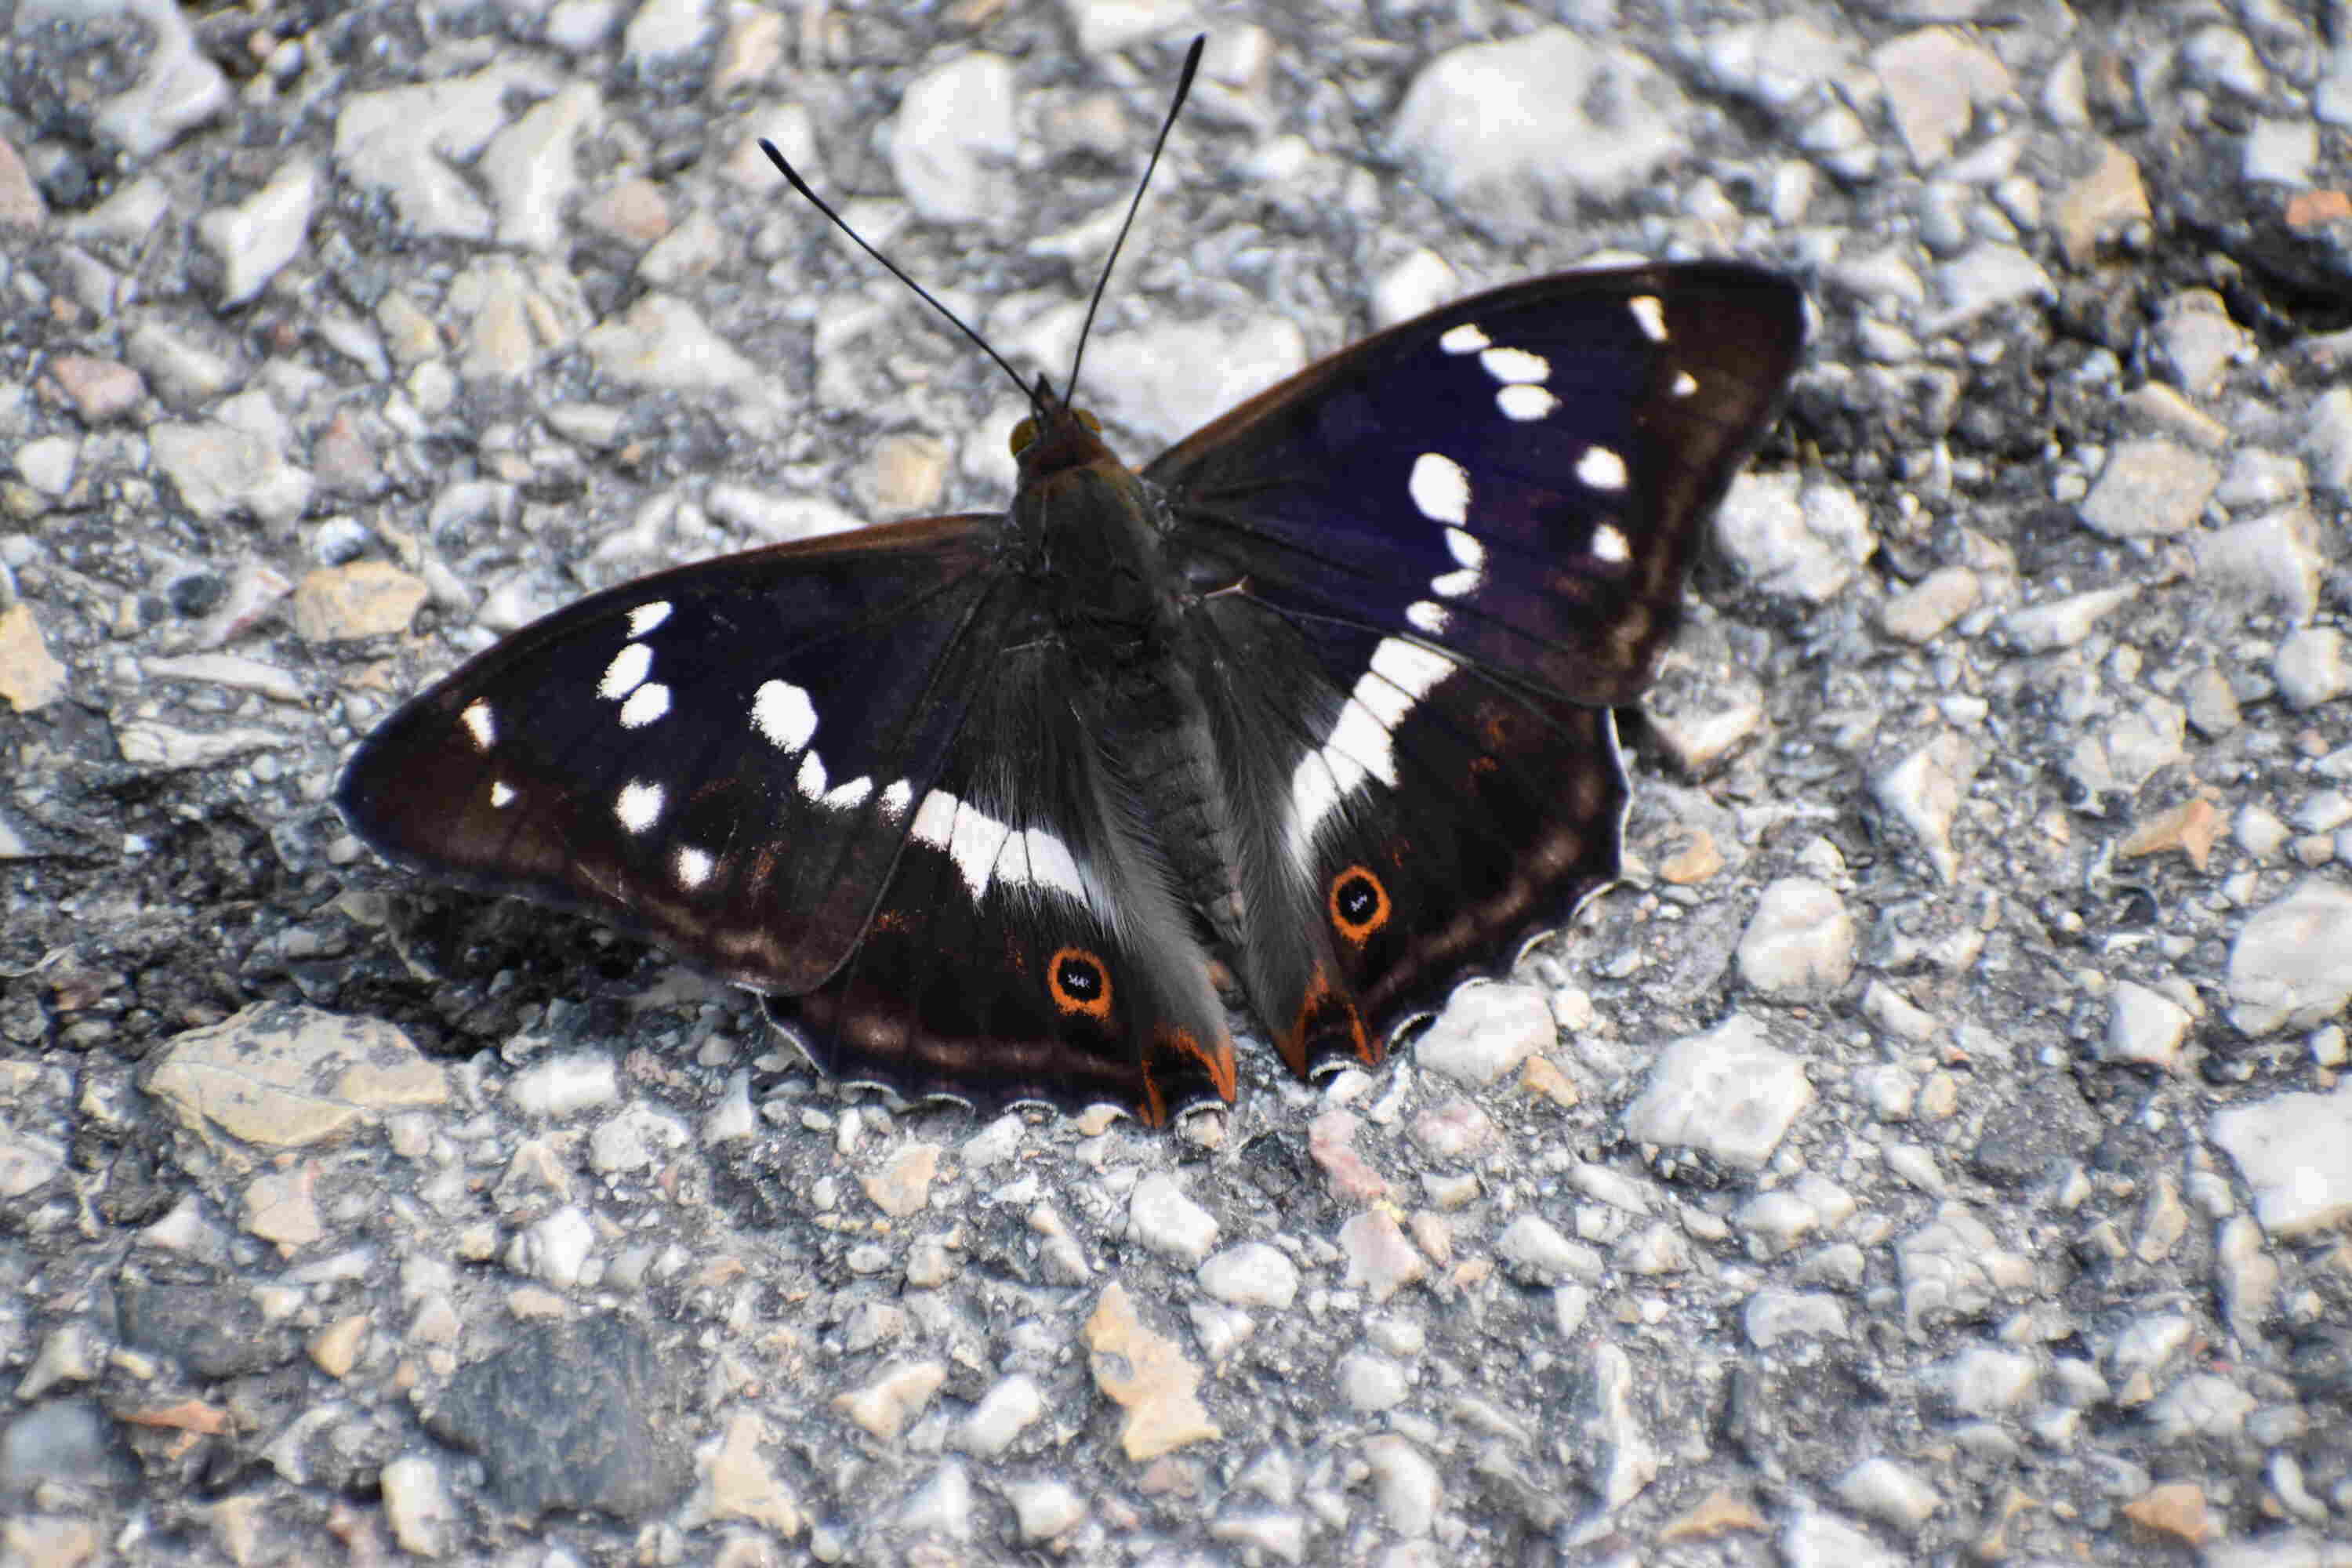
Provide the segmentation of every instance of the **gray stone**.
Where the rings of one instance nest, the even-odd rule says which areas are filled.
[[[2111,1001],[2108,1027],[2104,1039],[2102,1059],[2158,1067],[2168,1070],[2177,1065],[2180,1048],[2192,1021],[2190,1014],[2169,996],[2125,980],[2116,984]]]
[[[1832,599],[1847,585],[1878,547],[1866,512],[1848,489],[1791,472],[1740,475],[1716,516],[1715,534],[1726,555],[1743,574],[1768,593],[1819,605]]]
[[[2292,710],[2306,710],[2331,701],[2352,689],[2352,661],[2347,661],[2345,635],[2332,627],[2304,626],[2289,633],[2280,643],[2273,658],[2272,671],[2281,697]]]
[[[1131,1194],[1129,1213],[1129,1234],[1147,1247],[1190,1266],[1198,1267],[1215,1246],[1219,1227],[1214,1217],[1188,1196],[1173,1174],[1159,1171],[1144,1177]]]
[[[905,90],[892,130],[889,158],[895,178],[912,206],[924,219],[940,224],[987,223],[1011,216],[1016,198],[1011,165],[1020,148],[1016,114],[1016,89],[1012,61],[998,54],[975,52],[960,55],[916,79]]]
[[[1837,890],[1808,878],[1786,877],[1767,885],[1736,952],[1740,976],[1759,992],[1778,1001],[1825,997],[1840,990],[1853,973],[1860,934]]]
[[[2097,481],[2078,510],[2082,521],[2098,534],[2119,539],[2166,536],[2184,532],[2196,525],[2221,479],[2221,468],[2214,459],[2163,438],[2137,438],[2113,447]]]
[[[1226,1248],[1200,1264],[1195,1276],[1202,1289],[1219,1300],[1236,1306],[1268,1308],[1277,1311],[1287,1310],[1297,1295],[1301,1279],[1297,1265],[1281,1249],[1263,1241],[1246,1241]]]
[[[1504,238],[1529,237],[1549,221],[1567,218],[1583,200],[1613,200],[1642,187],[1686,148],[1685,100],[1673,80],[1633,49],[1594,43],[1564,28],[1549,26],[1500,42],[1458,46],[1438,56],[1415,78],[1395,116],[1389,149],[1434,194],[1471,224]]]
[[[2352,1084],[2343,1084],[2328,1094],[2292,1093],[2217,1111],[2211,1119],[2211,1135],[2216,1145],[2231,1159],[2254,1192],[2256,1217],[2272,1238],[2286,1238],[2319,1234],[2342,1224],[2352,1212]]]
[[[2233,1023],[2249,1037],[2310,1027],[2336,1016],[2352,996],[2352,889],[2314,877],[2253,914],[2233,942],[2227,973]]]
[[[1772,1046],[1762,1024],[1737,1013],[1710,1032],[1675,1042],[1662,1053],[1641,1096],[1625,1112],[1626,1135],[1639,1142],[1693,1149],[1734,1170],[1759,1170],[1814,1095],[1801,1059]]]

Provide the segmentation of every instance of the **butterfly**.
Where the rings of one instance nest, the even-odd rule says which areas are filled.
[[[1706,519],[1775,416],[1803,345],[1803,296],[1790,280],[1743,263],[1701,262],[1558,273],[1478,294],[1364,339],[1248,400],[1136,470],[1110,453],[1095,417],[1036,379],[1008,510],[914,520],[705,560],[593,595],[507,637],[402,707],[362,743],[340,780],[336,802],[359,837],[394,864],[463,886],[586,910],[763,998],[770,1016],[835,1078],[977,1103],[1122,1104],[1153,1125],[1236,1094],[1229,1006],[1247,1014],[1301,1079],[1380,1062],[1400,1027],[1433,1012],[1458,976],[1507,963],[1524,930],[1559,919],[1617,876],[1628,784],[1611,711],[1640,698],[1674,632]]]

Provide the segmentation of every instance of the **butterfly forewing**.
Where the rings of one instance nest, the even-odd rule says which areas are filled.
[[[1415,638],[1583,703],[1624,704],[1640,695],[1679,618],[1681,596],[1706,514],[1771,420],[1802,344],[1802,296],[1778,276],[1730,263],[1564,273],[1478,295],[1363,341],[1245,404],[1154,461],[1144,475],[1164,489],[1176,520],[1171,545],[1202,592],[1240,584],[1275,607]]]
[[[356,833],[390,860],[465,886],[582,909],[654,938],[721,976],[761,990],[799,992],[823,982],[859,940],[919,804],[941,769],[976,683],[1004,635],[1007,594],[992,568],[995,518],[959,516],[766,549],[663,573],[587,598],[512,636],[413,700],[371,735],[343,773],[337,801]]]

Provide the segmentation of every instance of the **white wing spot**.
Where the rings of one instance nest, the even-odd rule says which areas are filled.
[[[632,642],[625,646],[610,662],[600,682],[597,694],[607,700],[620,700],[644,681],[650,668],[653,656],[651,648],[644,643]]]
[[[495,742],[497,731],[495,713],[488,700],[478,699],[461,710],[460,719],[478,751],[488,752]]]
[[[1628,481],[1628,470],[1622,457],[1611,447],[1595,445],[1587,448],[1577,463],[1575,471],[1580,480],[1593,489],[1614,491],[1624,489]]]
[[[1504,347],[1486,349],[1479,355],[1481,365],[1496,381],[1507,384],[1533,384],[1547,381],[1551,372],[1550,362],[1543,356],[1528,351]]]
[[[1678,371],[1670,387],[1670,395],[1677,398],[1688,397],[1697,391],[1699,384],[1687,371]]]
[[[489,794],[490,804],[495,808],[501,809],[511,804],[518,796],[518,792],[502,781],[493,781]]]
[[[859,806],[872,793],[872,784],[869,776],[862,775],[824,793],[817,804],[832,811],[845,812]]]
[[[1294,773],[1287,845],[1296,866],[1311,869],[1314,831],[1365,779],[1375,777],[1393,787],[1397,782],[1391,734],[1413,707],[1455,668],[1454,662],[1441,653],[1393,637],[1377,645],[1366,673],[1358,679],[1324,745],[1304,757]]]
[[[673,606],[667,601],[656,601],[636,607],[628,613],[628,632],[632,638],[640,638],[665,622],[671,615]]]
[[[795,752],[806,747],[817,725],[816,714],[805,689],[781,680],[770,679],[757,689],[751,710],[752,725],[763,737],[782,752]]]
[[[1406,619],[1416,629],[1431,637],[1444,636],[1451,626],[1451,612],[1444,606],[1424,599],[1409,605],[1405,613]]]
[[[1668,342],[1669,334],[1664,320],[1662,300],[1654,295],[1640,295],[1628,300],[1628,308],[1645,337],[1653,342]]]
[[[933,790],[926,795],[909,830],[912,838],[946,852],[976,902],[993,882],[1058,891],[1083,901],[1087,898],[1084,877],[1065,842],[1040,828],[1018,832],[974,805],[943,791]]]
[[[803,797],[813,802],[821,801],[826,791],[828,783],[826,771],[818,754],[812,750],[804,755],[795,778],[795,787]]]
[[[615,816],[623,828],[633,835],[644,832],[658,820],[665,803],[664,792],[660,784],[634,780],[622,788],[615,799]]]
[[[1470,322],[1465,322],[1448,330],[1437,342],[1441,350],[1448,354],[1459,355],[1478,352],[1490,346],[1491,341],[1477,324]]]
[[[912,798],[912,784],[905,779],[899,779],[886,786],[880,795],[880,805],[886,816],[894,822],[903,817]]]
[[[1459,570],[1440,574],[1431,580],[1431,589],[1443,598],[1462,598],[1475,593],[1483,582],[1483,574],[1477,571]]]
[[[1560,405],[1560,400],[1543,386],[1514,383],[1498,389],[1496,399],[1497,408],[1507,417],[1517,422],[1527,422],[1543,418]]]
[[[623,703],[619,714],[619,721],[623,727],[631,729],[641,728],[663,717],[670,708],[670,693],[668,686],[659,683],[647,683],[634,689]]]
[[[1612,564],[1623,564],[1631,560],[1630,543],[1622,531],[1612,524],[1603,523],[1594,530],[1591,544],[1591,553],[1598,560]]]
[[[717,864],[712,856],[698,847],[681,846],[674,856],[674,870],[678,885],[689,890],[698,889],[708,882]]]
[[[1410,497],[1425,518],[1440,523],[1459,524],[1465,521],[1470,498],[1469,476],[1462,465],[1435,452],[1425,452],[1416,458],[1408,483]]]

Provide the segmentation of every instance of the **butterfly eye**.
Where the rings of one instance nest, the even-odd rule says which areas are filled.
[[[1055,1006],[1066,1014],[1080,1014],[1106,1022],[1111,1016],[1111,985],[1106,966],[1095,953],[1076,947],[1063,947],[1055,953],[1049,970],[1049,990]]]
[[[1336,931],[1349,942],[1360,944],[1388,923],[1391,911],[1391,900],[1381,881],[1368,868],[1354,864],[1334,876],[1329,888],[1329,913]]]
[[[1012,432],[1009,444],[1012,454],[1017,458],[1035,441],[1037,434],[1037,423],[1034,417],[1024,417],[1016,424]]]

